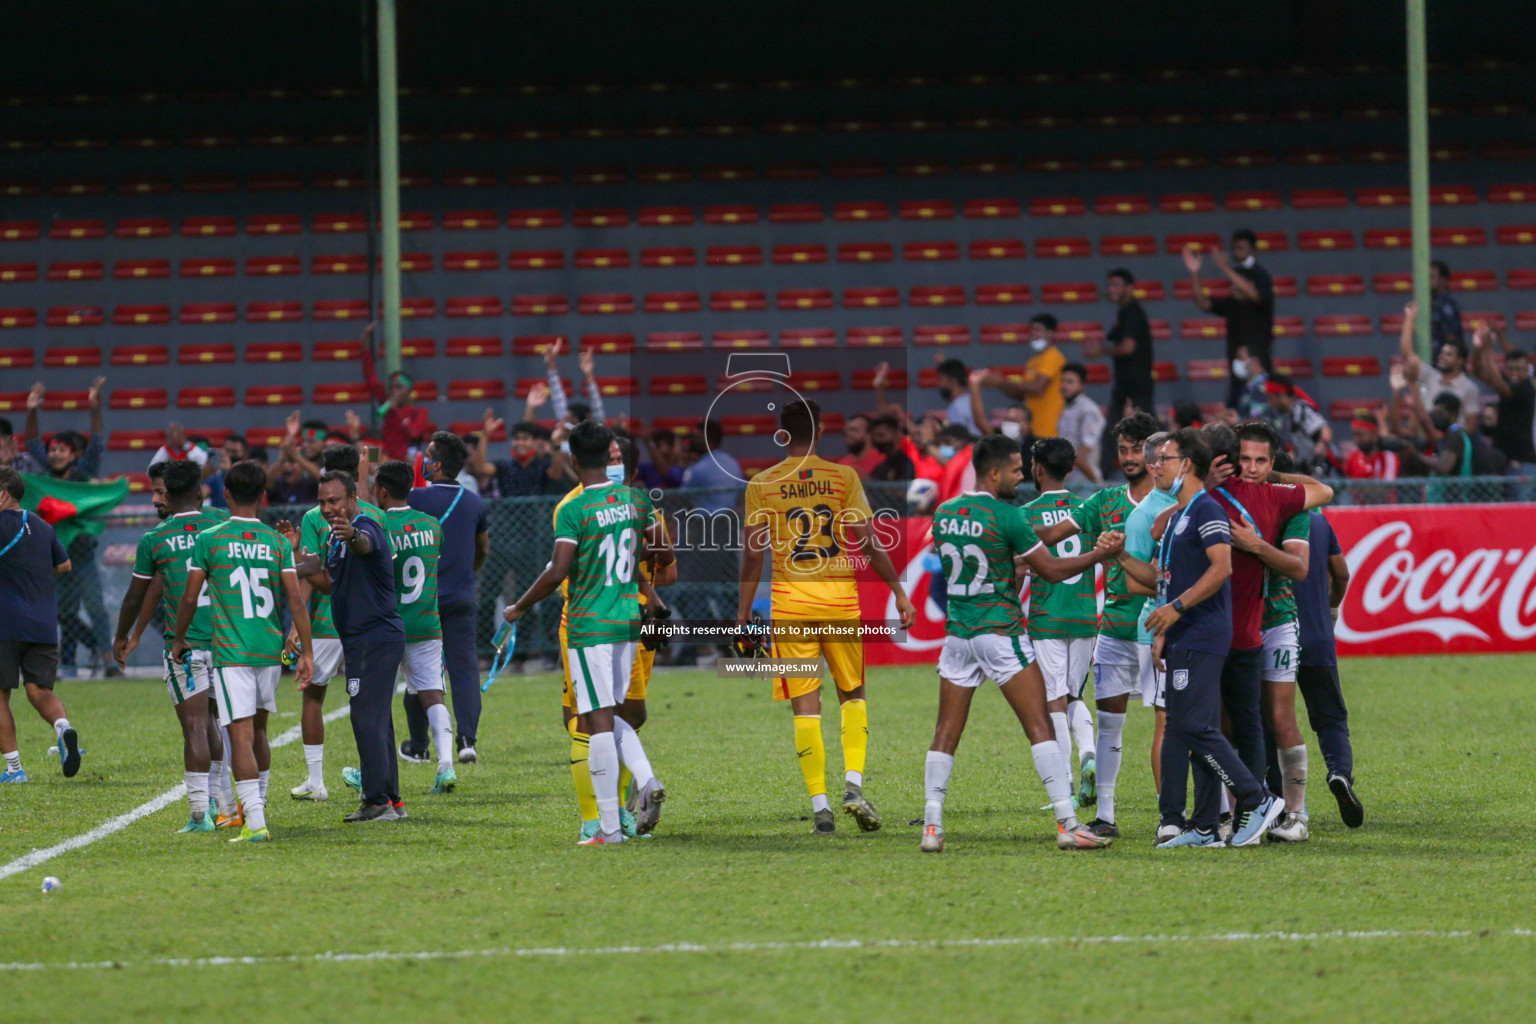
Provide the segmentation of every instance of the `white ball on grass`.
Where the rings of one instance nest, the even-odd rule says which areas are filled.
[[[47,893],[53,892],[61,888],[62,882],[56,877],[52,876],[48,876],[43,879],[41,886],[42,892]]]

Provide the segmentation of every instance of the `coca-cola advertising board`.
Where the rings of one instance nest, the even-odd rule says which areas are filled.
[[[1336,628],[1340,656],[1482,653],[1536,651],[1536,504],[1450,505],[1336,507],[1326,511],[1350,566],[1351,580]],[[931,519],[912,517],[894,524],[905,533],[905,543],[891,549],[905,555],[905,564],[896,565],[918,614],[904,642],[866,644],[867,664],[935,663],[944,637],[944,617],[929,597],[930,574],[923,568],[924,553],[931,548]],[[895,619],[894,599],[868,572],[860,588],[865,619]]]

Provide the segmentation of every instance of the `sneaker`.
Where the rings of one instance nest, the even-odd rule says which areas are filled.
[[[189,818],[188,822],[177,831],[178,834],[199,833],[210,833],[215,831],[215,825],[211,818],[206,815],[199,820]]]
[[[640,791],[636,807],[636,829],[639,835],[650,834],[659,822],[661,815],[661,806],[667,797],[662,781],[653,777]]]
[[[1363,805],[1354,791],[1352,779],[1341,773],[1333,773],[1328,776],[1327,785],[1337,800],[1342,821],[1350,828],[1360,828],[1364,820]]]
[[[207,816],[210,820],[215,820],[221,815],[217,798],[210,798]]]
[[[920,851],[927,853],[941,853],[944,849],[944,833],[942,827],[930,825],[925,827],[920,843]]]
[[[25,783],[30,781],[25,769],[19,769],[15,772],[7,771],[0,775],[0,783]]]
[[[1062,823],[1058,823],[1057,844],[1058,848],[1067,850],[1078,849],[1102,849],[1111,845],[1113,838],[1098,835],[1080,824],[1069,830]]]
[[[1277,822],[1268,832],[1270,841],[1295,843],[1307,841],[1310,837],[1308,814],[1304,812],[1287,812],[1282,814]]]
[[[478,755],[474,745],[475,741],[473,737],[458,736],[456,741],[457,745],[457,755],[459,763],[478,763]]]
[[[1096,763],[1094,754],[1089,753],[1082,756],[1080,768],[1080,779],[1077,796],[1078,806],[1087,806],[1095,804],[1097,800],[1096,787]]]
[[[69,778],[75,776],[79,770],[81,755],[78,740],[78,735],[75,729],[67,727],[59,737],[59,753],[64,777]]]
[[[829,808],[824,810],[818,810],[813,812],[813,830],[815,834],[829,836],[835,833],[835,813]]]
[[[345,785],[353,790],[361,792],[361,781],[360,768],[348,766],[343,768],[342,773],[342,778]]]
[[[1282,799],[1269,794],[1261,805],[1240,812],[1237,817],[1237,824],[1230,842],[1233,847],[1249,846],[1258,842],[1285,810]]]
[[[1099,837],[1112,839],[1121,837],[1116,823],[1096,818],[1085,827]]]
[[[324,802],[328,800],[328,789],[322,784],[316,784],[306,779],[304,783],[291,789],[290,793],[293,799],[318,802]]]
[[[639,835],[637,824],[637,819],[633,813],[627,808],[621,808],[619,813],[620,815],[621,833],[627,838],[637,838]]]
[[[218,814],[215,821],[216,828],[243,828],[245,824],[242,808],[237,804],[234,810],[228,814]]]
[[[228,841],[232,843],[245,843],[268,842],[272,840],[268,828],[253,831],[247,827],[242,826],[240,834]]]
[[[415,746],[408,741],[404,741],[399,744],[398,752],[401,759],[411,763],[423,763],[429,760],[428,750],[426,745]]]
[[[622,844],[626,839],[622,832],[617,832],[609,834],[599,832],[588,838],[582,840],[576,845],[583,846],[601,846]]]
[[[445,794],[453,792],[457,783],[457,777],[455,768],[451,764],[437,772],[431,793],[435,795]]]
[[[1182,826],[1177,824],[1166,823],[1159,825],[1156,831],[1154,841],[1154,846],[1159,846],[1181,834],[1184,830]]]
[[[1217,833],[1205,832],[1192,828],[1184,831],[1166,841],[1157,844],[1157,848],[1161,849],[1191,847],[1206,848],[1222,848],[1228,845]]]
[[[396,815],[396,820],[406,820],[409,816],[404,805],[403,800],[393,802],[392,806]]]
[[[590,839],[598,834],[600,826],[600,819],[590,819],[582,822],[578,842]]]
[[[356,811],[343,818],[344,823],[368,823],[380,821],[396,821],[399,817],[395,807],[391,803],[375,804],[361,803]]]
[[[1233,816],[1231,812],[1221,812],[1219,819],[1217,833],[1220,838],[1225,842],[1230,842],[1234,831]]]
[[[875,809],[863,794],[861,785],[847,783],[842,805],[844,812],[853,817],[861,831],[871,832],[879,830],[882,824]]]

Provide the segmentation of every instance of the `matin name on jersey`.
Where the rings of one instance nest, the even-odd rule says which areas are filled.
[[[396,553],[404,550],[434,546],[440,539],[435,530],[414,530],[391,535],[391,540]]]
[[[603,527],[607,527],[623,522],[639,519],[638,509],[631,503],[624,503],[607,506],[601,506],[596,509],[596,516],[598,524]]]
[[[781,482],[779,486],[781,500],[800,499],[819,496],[832,496],[834,492],[831,480],[819,480],[814,479],[805,481]]]
[[[229,547],[229,556],[236,559],[266,560],[271,561],[276,557],[270,545],[266,543],[251,543],[239,541],[231,541]]]

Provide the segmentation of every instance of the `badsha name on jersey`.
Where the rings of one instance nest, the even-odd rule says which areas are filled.
[[[607,506],[600,506],[595,509],[595,517],[599,526],[606,527],[639,518],[639,512],[633,504],[624,503]]]

